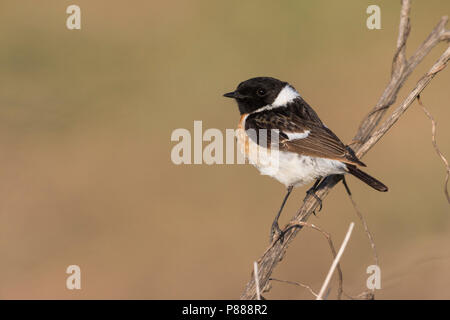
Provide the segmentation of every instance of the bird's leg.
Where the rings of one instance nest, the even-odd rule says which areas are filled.
[[[316,194],[317,188],[319,185],[322,179],[323,178],[318,178],[314,184],[311,188],[307,190],[306,194],[307,194],[304,200],[304,201],[306,200],[308,196],[313,196],[319,203],[319,212],[321,211],[322,207],[322,201]],[[316,213],[314,210],[314,215],[316,215]]]
[[[270,240],[272,241],[274,238],[275,234],[282,234],[282,232],[279,226],[278,221],[278,220],[286,202],[288,198],[292,191],[293,187],[294,186],[289,186],[287,189],[287,194],[286,194],[279,210],[272,224],[270,235]]]
[[[273,241],[275,233],[275,229],[278,236],[279,234],[278,240],[279,238],[282,244],[284,240],[284,235],[291,229],[299,226],[291,226],[283,230],[280,229],[278,223],[278,219],[286,201],[289,195],[292,190],[291,186],[289,189],[288,187],[288,192],[283,202],[279,212],[274,221],[272,225],[271,234],[271,240]],[[307,190],[306,194],[307,194],[304,200],[305,202],[308,196],[313,196],[319,203],[319,212],[322,208],[322,200],[317,196],[315,192],[317,191],[319,185],[322,180],[322,178],[318,178],[310,189]],[[314,215],[316,215],[315,211],[314,210]]]
[[[345,176],[343,174],[342,176],[342,180],[347,193],[348,193],[349,196],[353,195],[352,194],[346,182]]]

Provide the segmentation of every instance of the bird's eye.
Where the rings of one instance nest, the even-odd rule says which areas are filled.
[[[266,90],[262,88],[257,89],[257,92],[256,92],[258,96],[264,96],[266,94]]]

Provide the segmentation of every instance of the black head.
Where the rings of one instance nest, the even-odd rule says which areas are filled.
[[[240,83],[235,91],[224,94],[225,97],[236,99],[241,114],[249,113],[265,106],[270,105],[275,101],[282,89],[286,87],[289,83],[283,82],[277,79],[269,77],[255,77]]]

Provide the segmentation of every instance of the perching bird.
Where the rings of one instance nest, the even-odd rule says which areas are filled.
[[[378,191],[387,191],[388,189],[384,184],[359,169],[358,166],[366,167],[356,156],[350,147],[344,145],[336,135],[324,125],[316,113],[290,84],[271,77],[256,77],[240,83],[235,91],[224,94],[225,97],[234,98],[237,102],[241,116],[238,126],[238,145],[248,159],[262,174],[271,176],[286,186],[287,193],[273,222],[271,230],[271,239],[276,232],[282,236],[278,223],[278,219],[291,192],[294,187],[301,186],[316,180],[316,184],[307,192],[317,197],[314,192],[322,178],[336,174],[345,174],[350,173]],[[259,147],[265,152],[251,152]],[[277,148],[278,152],[270,152]]]

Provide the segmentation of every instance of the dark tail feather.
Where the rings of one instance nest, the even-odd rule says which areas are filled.
[[[388,187],[376,179],[372,177],[366,173],[360,170],[356,167],[351,165],[347,165],[348,170],[351,174],[367,184],[373,188],[379,191],[384,192],[388,191]]]

